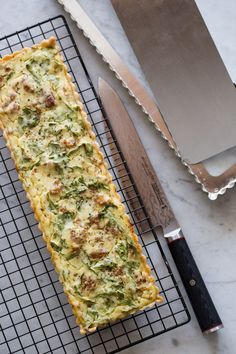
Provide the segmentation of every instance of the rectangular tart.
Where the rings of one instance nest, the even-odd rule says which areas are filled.
[[[94,331],[98,327],[150,306],[162,300],[144,256],[136,235],[122,204],[93,133],[78,95],[56,46],[56,41],[53,37],[31,48],[27,48],[0,59],[0,122],[7,144],[39,225],[56,270],[75,315],[82,334]]]

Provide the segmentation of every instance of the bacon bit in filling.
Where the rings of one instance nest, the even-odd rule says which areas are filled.
[[[60,193],[62,190],[62,185],[59,179],[56,179],[54,182],[54,187],[50,190],[50,194],[52,195],[56,195]]]
[[[16,97],[17,95],[15,91],[13,90],[11,91],[9,96],[11,101],[13,101]]]
[[[97,216],[93,216],[89,217],[89,220],[91,225],[94,224],[98,225],[100,222],[100,220],[98,216],[96,215]]]
[[[141,273],[143,274],[134,274],[136,283],[137,284],[137,288],[142,288],[146,282],[146,279],[145,274]]]
[[[123,271],[122,267],[117,266],[119,267],[114,268],[112,272],[115,276],[118,276],[123,275]]]
[[[23,80],[23,86],[26,91],[30,93],[33,93],[35,90],[33,85],[27,77],[26,75]]]
[[[45,102],[45,106],[48,108],[55,106],[55,99],[53,95],[51,94],[47,96],[46,95]]]
[[[120,232],[118,228],[116,227],[111,227],[107,226],[106,229],[108,231],[112,234],[114,235],[118,235]]]
[[[68,148],[74,147],[76,142],[75,139],[71,138],[67,138],[69,139],[63,139],[62,142],[63,145]]]
[[[94,280],[90,277],[83,277],[82,280],[82,288],[83,290],[87,290],[90,291],[95,290],[96,286],[96,281]]]
[[[6,113],[13,113],[17,112],[20,108],[20,105],[19,104],[15,102],[11,102],[7,107],[5,110]]]
[[[108,251],[106,249],[102,249],[102,247],[100,250],[94,251],[89,254],[89,257],[93,259],[98,259],[102,258],[108,254]]]
[[[65,213],[69,211],[65,208],[63,207],[60,207],[59,210],[61,213]]]
[[[98,243],[104,243],[103,238],[100,236],[96,236],[95,238],[95,242]]]
[[[85,232],[83,233],[78,234],[75,230],[71,230],[70,233],[72,242],[76,245],[72,248],[80,249],[84,243],[85,241]]]

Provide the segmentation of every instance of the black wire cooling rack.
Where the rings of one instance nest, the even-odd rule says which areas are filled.
[[[169,265],[158,240],[154,229],[151,225],[124,160],[111,130],[79,52],[66,22],[62,15],[46,21],[0,39],[0,56],[5,55],[40,41],[53,35],[56,37],[66,64],[81,97],[111,174],[135,229],[154,276],[164,298],[164,302],[149,309],[135,314],[88,335],[80,335],[79,329],[50,260],[48,253],[28,201],[20,183],[8,150],[1,134],[0,138],[0,281],[0,354],[14,353],[39,354],[54,353],[58,354],[87,353],[114,353],[121,350],[187,323],[190,319],[189,314]]]

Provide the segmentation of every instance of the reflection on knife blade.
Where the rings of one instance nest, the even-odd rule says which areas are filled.
[[[131,181],[129,172],[127,171],[127,167],[124,161],[121,156],[120,151],[118,151],[117,147],[112,140],[109,144],[111,153],[110,157],[113,157],[114,163],[115,161],[115,166],[119,166],[116,168],[122,187],[122,192],[124,192],[126,196],[125,200],[127,204],[131,206],[132,214],[136,220],[136,225],[138,228],[140,233],[146,232],[150,230],[150,226],[148,222],[146,223],[142,220],[147,216],[144,213],[144,206],[140,204],[138,193],[134,195],[134,190],[133,185]],[[111,135],[107,134],[107,139],[109,143],[110,140],[110,136]],[[107,125],[107,124],[104,120],[104,124]],[[104,129],[108,128],[105,125]]]

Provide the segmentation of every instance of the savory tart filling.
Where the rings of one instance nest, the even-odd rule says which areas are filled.
[[[158,289],[155,285],[145,258],[141,252],[141,248],[118,195],[101,153],[95,140],[95,136],[83,110],[82,105],[55,45],[55,39],[51,38],[31,48],[24,49],[0,60],[0,122],[21,180],[29,198],[53,261],[76,317],[82,333],[93,331],[99,326],[118,319],[161,300]]]

